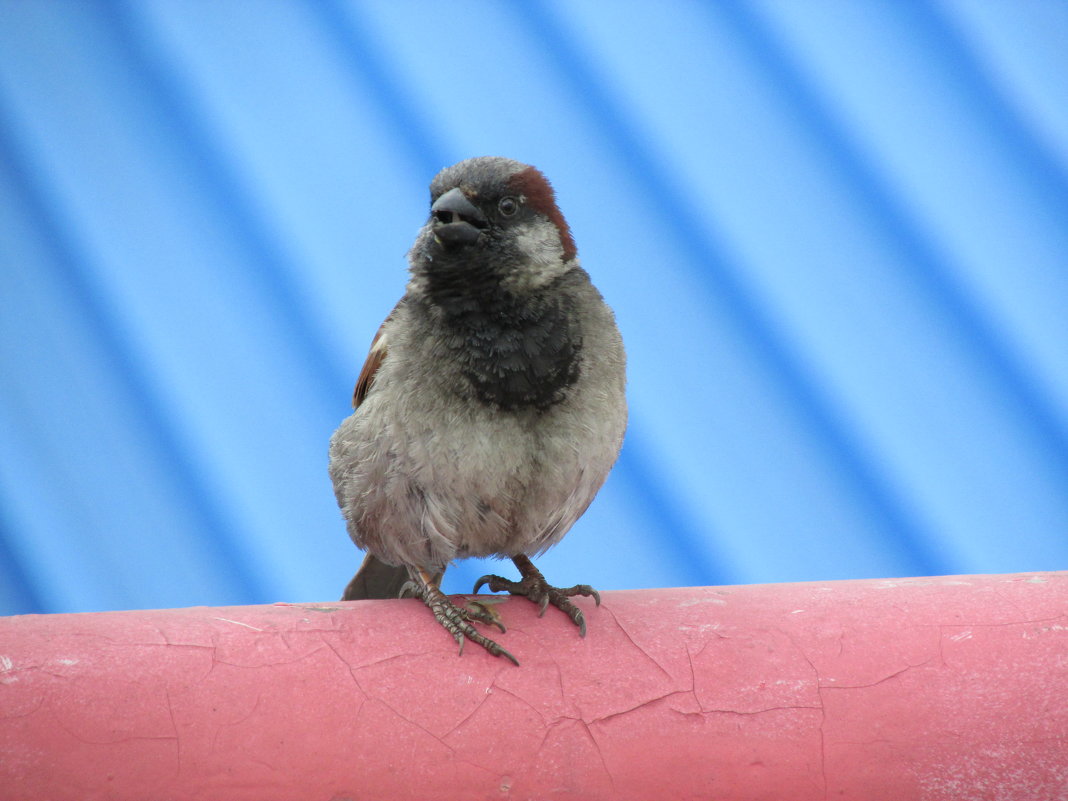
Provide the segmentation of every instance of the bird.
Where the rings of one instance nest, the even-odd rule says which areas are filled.
[[[565,613],[585,637],[585,616],[570,598],[586,595],[600,605],[600,594],[587,584],[562,589],[549,584],[531,559],[557,543],[587,509],[619,456],[627,424],[626,357],[615,315],[580,264],[574,239],[548,179],[535,167],[504,157],[475,157],[442,169],[430,182],[430,211],[408,254],[409,277],[404,294],[377,331],[355,385],[352,414],[340,423],[329,444],[329,474],[349,536],[367,555],[341,599],[418,597],[460,646],[469,640],[518,665],[515,656],[473,626],[477,622],[506,628],[488,604],[456,605],[439,587],[447,565],[470,556],[510,559],[521,574],[518,581],[495,575],[482,576],[473,588],[528,597],[544,613],[550,604]]]

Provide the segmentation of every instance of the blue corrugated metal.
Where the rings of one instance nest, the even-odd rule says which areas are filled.
[[[0,612],[55,611],[335,598],[356,564],[325,475],[325,442],[342,416],[372,333],[404,288],[404,254],[426,212],[426,184],[438,168],[470,155],[501,154],[539,165],[554,181],[588,269],[616,310],[629,348],[632,422],[623,458],[592,510],[542,565],[554,580],[609,588],[955,572],[991,572],[1068,567],[1068,6],[1058,2],[595,2],[283,2],[158,0],[80,3],[4,0],[0,15]],[[445,585],[463,592],[482,565],[459,564]]]

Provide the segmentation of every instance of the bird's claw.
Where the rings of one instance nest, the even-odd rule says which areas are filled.
[[[403,586],[401,592],[402,597],[417,596],[431,611],[437,620],[453,637],[457,642],[461,656],[466,640],[472,640],[493,655],[506,658],[518,667],[519,662],[511,653],[494,641],[484,636],[470,622],[476,620],[495,625],[504,633],[505,627],[487,610],[458,607],[436,587],[424,585],[411,580]]]
[[[481,587],[487,586],[492,593],[506,591],[511,594],[524,596],[539,606],[539,617],[543,616],[550,603],[565,613],[579,629],[580,636],[586,637],[586,624],[582,611],[568,599],[574,596],[579,595],[593,598],[596,605],[600,606],[600,594],[589,585],[582,584],[567,588],[552,587],[528,559],[518,557],[514,560],[523,575],[521,581],[514,581],[492,574],[483,575],[475,583],[473,593],[477,593]]]
[[[495,626],[499,629],[501,633],[506,633],[507,630],[500,618],[499,614],[487,604],[481,601],[475,600],[469,600],[463,609],[471,618],[487,624]]]

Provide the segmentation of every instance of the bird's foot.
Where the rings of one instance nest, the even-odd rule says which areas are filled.
[[[409,581],[401,588],[401,597],[418,597],[431,611],[437,620],[453,637],[457,642],[462,656],[465,640],[471,640],[495,656],[505,657],[518,667],[519,662],[511,653],[492,640],[484,636],[472,625],[472,621],[478,621],[497,626],[503,633],[506,629],[501,622],[484,607],[478,606],[463,608],[457,606],[435,585],[418,581]]]
[[[570,601],[570,597],[578,595],[592,597],[597,605],[600,605],[600,594],[589,585],[582,584],[567,588],[559,588],[551,586],[540,572],[526,556],[517,556],[512,559],[522,576],[521,581],[514,581],[495,575],[483,575],[475,584],[473,592],[477,593],[482,586],[486,585],[493,592],[506,591],[514,595],[522,595],[540,606],[539,617],[543,615],[549,603],[563,611],[579,627],[580,635],[586,637],[586,624],[582,611]]]

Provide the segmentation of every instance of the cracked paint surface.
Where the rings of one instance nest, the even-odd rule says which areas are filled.
[[[1068,573],[1033,574],[609,592],[600,608],[584,603],[590,634],[582,640],[564,617],[538,611],[522,599],[496,605],[509,631],[502,637],[522,668],[471,648],[462,657],[418,601],[377,601],[0,618],[0,782],[6,799],[354,799],[401,798],[476,799],[716,798],[729,799],[1068,799]]]

